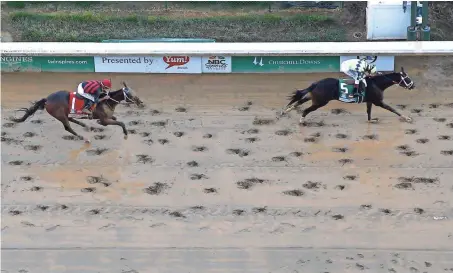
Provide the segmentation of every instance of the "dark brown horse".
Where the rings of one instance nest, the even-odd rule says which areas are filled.
[[[284,114],[304,103],[311,100],[313,105],[303,110],[299,123],[303,123],[304,118],[310,113],[326,105],[332,100],[339,100],[344,102],[366,102],[367,108],[368,122],[378,121],[378,118],[371,119],[371,110],[373,105],[383,108],[401,117],[407,122],[411,122],[412,119],[401,114],[395,109],[384,102],[384,90],[396,84],[406,89],[411,90],[415,88],[415,84],[409,77],[402,66],[401,72],[395,72],[387,74],[381,74],[366,78],[367,85],[363,101],[352,100],[348,101],[344,94],[348,94],[348,89],[351,90],[354,80],[341,80],[333,78],[326,78],[314,83],[306,89],[302,90],[298,90],[289,97],[290,101],[280,115]]]
[[[27,118],[31,116],[38,110],[46,110],[49,114],[61,122],[64,126],[65,130],[78,137],[88,143],[90,142],[89,139],[77,134],[71,127],[69,122],[77,124],[85,128],[86,131],[89,131],[89,127],[77,119],[84,119],[91,118],[96,119],[99,124],[104,126],[111,125],[116,125],[122,127],[125,139],[127,139],[128,134],[124,123],[117,120],[113,114],[117,105],[123,100],[127,102],[134,103],[138,106],[142,106],[143,103],[133,90],[130,88],[123,82],[124,87],[116,91],[109,92],[108,94],[110,98],[98,103],[91,117],[79,115],[71,116],[70,112],[71,104],[70,100],[73,99],[73,105],[76,100],[78,105],[83,105],[83,99],[78,98],[74,99],[74,95],[67,91],[58,91],[51,94],[46,98],[44,98],[36,102],[29,108],[21,108],[20,111],[24,111],[25,115],[19,119],[11,118],[12,122],[24,122]],[[105,96],[108,93],[102,93],[101,97]]]

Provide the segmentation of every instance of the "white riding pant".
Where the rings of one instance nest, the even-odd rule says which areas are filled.
[[[94,102],[95,101],[94,97],[90,94],[85,93],[83,87],[82,88],[82,84],[81,82],[78,86],[77,91],[78,94],[85,98],[90,100]]]
[[[341,67],[341,71],[355,80],[355,84],[359,84],[360,80],[361,81],[364,83],[364,86],[367,86],[365,78],[364,79],[365,74],[362,75],[364,76],[360,76],[360,74],[355,70],[350,69],[347,65],[346,63],[342,63]]]

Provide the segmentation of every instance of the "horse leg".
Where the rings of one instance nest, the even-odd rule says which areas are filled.
[[[378,120],[378,118],[373,118],[372,120],[371,116],[372,104],[373,106],[372,102],[367,102],[367,110],[368,122],[370,123],[379,121]]]
[[[299,123],[303,123],[304,120],[307,115],[312,112],[320,108],[321,107],[325,106],[327,103],[320,105],[313,104],[309,107],[303,110],[303,112],[299,121]]]
[[[82,136],[77,134],[71,127],[69,123],[69,120],[67,119],[63,119],[65,120],[60,120],[64,126],[65,130],[70,133],[78,137],[88,143],[91,142],[87,139],[86,139]]]
[[[85,128],[86,131],[89,131],[89,126],[86,125],[86,124],[79,121],[71,117],[69,117],[68,120],[73,123],[77,124]]]
[[[110,118],[105,118],[107,119],[100,119],[98,123],[104,126],[111,125],[116,125],[122,127],[124,135],[124,139],[126,139],[128,138],[128,134],[124,123],[120,121],[114,120]]]
[[[410,122],[412,121],[412,119],[401,114],[395,109],[392,107],[388,105],[382,101],[378,102],[380,103],[375,103],[375,105],[387,110],[403,118],[405,121]]]

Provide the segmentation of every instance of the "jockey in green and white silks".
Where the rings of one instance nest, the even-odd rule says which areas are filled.
[[[352,98],[357,95],[359,95],[362,91],[362,82],[364,87],[366,87],[366,83],[365,79],[366,73],[373,74],[377,73],[376,66],[368,63],[365,59],[350,59],[342,62],[341,67],[341,71],[355,80],[353,94],[350,94],[349,97]]]

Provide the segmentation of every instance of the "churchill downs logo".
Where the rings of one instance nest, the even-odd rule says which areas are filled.
[[[222,56],[210,56],[208,59],[207,63],[205,63],[205,68],[209,70],[218,70],[216,71],[226,70],[228,66],[227,61],[226,63],[226,58]]]

